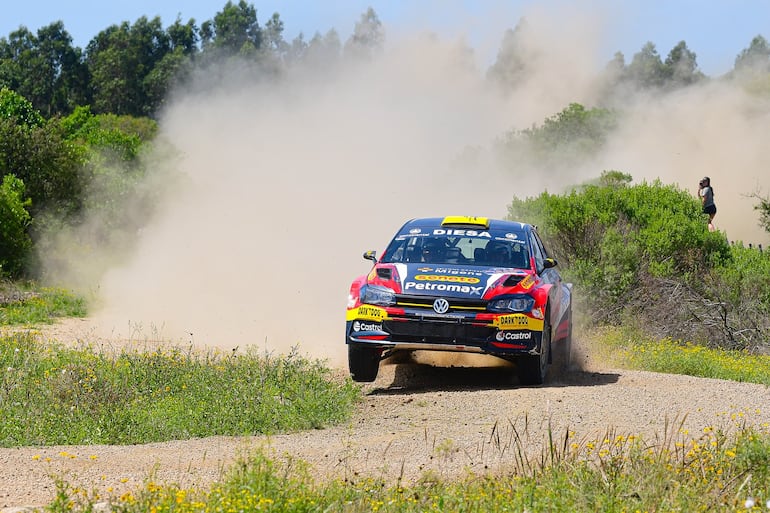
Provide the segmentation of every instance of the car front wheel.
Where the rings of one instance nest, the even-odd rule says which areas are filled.
[[[381,350],[367,346],[363,346],[348,344],[348,351],[349,368],[352,379],[357,382],[373,382],[376,378],[378,373]]]
[[[529,355],[520,357],[517,361],[520,382],[524,385],[540,385],[544,383],[548,369],[549,354],[551,349],[551,326],[546,322],[543,329],[541,341],[540,355]],[[546,313],[546,319],[548,318]]]

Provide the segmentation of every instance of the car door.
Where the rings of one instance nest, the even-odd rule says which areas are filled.
[[[563,290],[561,277],[559,271],[554,267],[546,268],[545,262],[549,257],[542,242],[537,233],[533,230],[530,234],[530,243],[535,257],[536,271],[543,282],[551,285],[549,296],[550,307],[551,309],[549,321],[554,328],[557,326],[563,315],[562,308],[562,300]]]

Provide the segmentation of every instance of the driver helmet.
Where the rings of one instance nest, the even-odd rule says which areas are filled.
[[[439,240],[435,239],[429,239],[424,241],[422,249],[422,258],[424,262],[431,262],[435,263],[440,262],[443,250],[444,245]]]
[[[490,263],[494,265],[500,265],[511,266],[511,250],[509,245],[503,242],[495,241],[490,241],[487,245],[486,250],[487,258]]]

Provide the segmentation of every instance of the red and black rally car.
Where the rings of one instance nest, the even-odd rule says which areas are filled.
[[[569,361],[572,329],[571,284],[563,282],[554,259],[550,258],[534,226],[525,223],[476,217],[452,216],[443,218],[424,218],[410,220],[402,226],[378,261],[375,251],[364,252],[364,258],[375,262],[371,272],[356,279],[351,285],[347,304],[346,329],[350,373],[355,381],[373,382],[378,374],[380,360],[398,351],[431,350],[482,353],[514,361],[522,384],[541,384],[545,381],[549,364],[556,361],[565,369]]]

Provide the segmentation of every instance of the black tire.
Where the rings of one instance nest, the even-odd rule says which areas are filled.
[[[357,382],[372,382],[376,379],[378,372],[381,352],[378,348],[348,344],[348,350],[349,368],[352,379]]]
[[[517,361],[518,372],[520,381],[522,385],[542,385],[545,381],[548,370],[549,355],[551,348],[551,326],[547,323],[548,315],[546,312],[544,327],[541,340],[541,349],[539,355],[529,355],[520,357]]]
[[[568,313],[569,327],[567,335],[562,340],[557,340],[553,346],[552,361],[552,369],[561,374],[568,373],[571,364],[572,332],[573,323],[572,318],[572,308],[570,304],[570,308]]]

